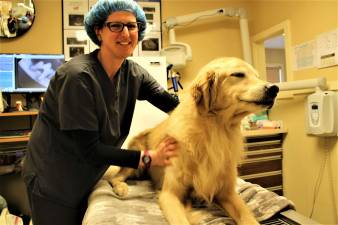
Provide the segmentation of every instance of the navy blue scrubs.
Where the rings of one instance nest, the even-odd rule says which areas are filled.
[[[120,69],[111,81],[97,58],[98,49],[89,54],[76,57],[58,69],[47,90],[31,135],[23,169],[23,177],[27,187],[34,225],[51,225],[55,224],[70,225],[80,224],[86,208],[87,198],[94,186],[109,166],[114,165],[134,168],[138,167],[140,152],[136,150],[123,150],[121,147],[129,132],[136,100],[147,100],[155,106],[166,112],[173,110],[179,102],[167,92],[151,77],[147,71],[133,61],[125,60]]]

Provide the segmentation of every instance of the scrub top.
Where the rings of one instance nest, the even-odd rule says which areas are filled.
[[[146,100],[167,113],[175,108],[178,103],[176,99],[164,90],[148,72],[136,63],[130,60],[125,60],[120,69],[111,81],[97,58],[98,49],[89,54],[76,57],[59,67],[46,92],[37,118],[34,125],[28,146],[23,168],[23,176],[27,185],[31,185],[34,193],[61,204],[72,207],[77,207],[90,192],[93,187],[101,177],[110,164],[137,168],[139,162],[140,152],[120,149],[129,132],[136,100]],[[96,159],[90,151],[93,148],[84,148],[81,142],[89,142],[84,137],[82,141],[72,137],[72,131],[89,131],[97,134],[100,144],[109,147],[109,152],[113,155],[108,163],[103,163]]]

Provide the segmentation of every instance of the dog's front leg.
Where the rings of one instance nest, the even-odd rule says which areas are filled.
[[[162,210],[163,214],[168,221],[170,225],[190,225],[185,213],[185,208],[181,201],[180,197],[179,197],[171,191],[169,190],[163,190],[160,192],[159,199],[159,203]]]
[[[172,172],[176,174],[175,171],[167,169],[164,177],[162,189],[159,196],[159,204],[162,210],[164,217],[166,218],[170,225],[190,225],[190,224],[187,218],[186,213],[185,207],[182,201],[186,194],[187,190],[186,186],[179,182],[180,179],[178,177],[172,176]]]
[[[127,178],[132,176],[133,175],[134,175],[136,170],[131,168],[122,167],[120,171],[113,177],[112,177],[108,180],[112,186],[113,188],[114,193],[115,193],[120,196],[123,197],[127,196],[128,192],[128,186],[126,182],[125,184],[125,180],[127,180]]]
[[[223,207],[236,222],[239,225],[259,225],[259,224],[252,214],[249,209],[241,198],[235,191],[231,191],[230,193],[228,192],[225,197],[224,195],[222,198],[218,199],[219,204]]]

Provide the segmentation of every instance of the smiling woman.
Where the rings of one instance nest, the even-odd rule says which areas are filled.
[[[34,225],[46,224],[50,225],[71,224],[81,224],[87,205],[87,198],[94,186],[104,173],[109,165],[124,166],[133,168],[144,167],[146,163],[144,159],[145,151],[139,151],[132,149],[121,149],[123,143],[128,135],[137,99],[149,101],[153,105],[164,112],[168,112],[174,109],[178,103],[177,99],[168,93],[143,67],[128,59],[139,42],[144,38],[146,21],[142,8],[133,0],[98,0],[84,18],[84,26],[90,39],[100,48],[88,54],[82,54],[74,57],[66,63],[57,68],[44,95],[44,99],[39,110],[39,116],[36,120],[29,141],[29,147],[26,153],[22,172],[29,198]],[[151,158],[151,166],[166,166],[176,147],[175,141],[167,138]],[[48,62],[38,63],[26,62],[25,68],[31,72],[34,71],[38,81],[43,81],[45,76],[49,77],[52,67]],[[140,22],[145,26],[138,26]]]
[[[14,3],[11,1],[0,1],[0,38],[13,38],[18,37],[22,35],[28,31],[32,25],[35,17],[35,9],[33,0],[29,0],[24,3]]]

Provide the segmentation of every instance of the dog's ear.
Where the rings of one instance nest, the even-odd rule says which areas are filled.
[[[199,111],[204,114],[204,113],[209,114],[213,112],[213,107],[217,97],[217,87],[216,76],[214,71],[209,71],[204,77],[195,84],[193,85],[192,90],[192,95],[195,102],[198,107]]]

